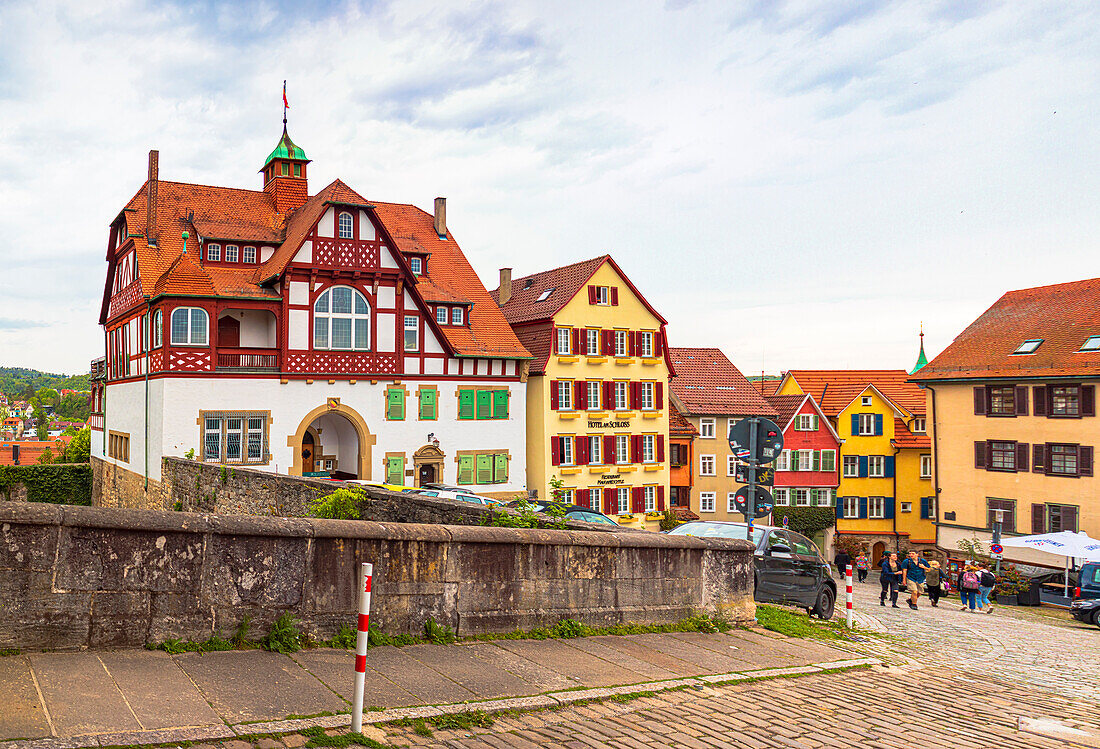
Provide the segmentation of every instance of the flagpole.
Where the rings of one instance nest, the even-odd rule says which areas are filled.
[[[286,80],[284,80],[283,91],[284,112],[283,119],[284,129],[287,124],[287,108],[286,85]]]

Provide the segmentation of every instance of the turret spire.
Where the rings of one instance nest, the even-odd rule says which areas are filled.
[[[924,335],[923,330],[923,323],[921,321],[919,339],[920,337],[920,348],[917,361],[914,367],[910,372],[910,374],[914,374],[919,371],[928,364],[928,360],[926,356],[923,344]]]

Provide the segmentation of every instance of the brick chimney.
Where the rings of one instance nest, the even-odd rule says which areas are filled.
[[[447,234],[446,219],[446,198],[442,197],[436,197],[434,204],[434,229],[440,239],[445,239]]]
[[[501,307],[510,300],[512,293],[512,268],[501,268],[499,271],[499,280],[498,303]]]
[[[147,243],[151,246],[157,246],[157,202],[159,171],[159,150],[150,150],[148,158],[147,197],[146,220],[145,234]]]

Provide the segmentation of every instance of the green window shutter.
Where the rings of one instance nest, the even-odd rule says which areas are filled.
[[[404,420],[405,416],[405,394],[403,389],[393,388],[387,389],[387,401],[386,420]]]
[[[509,419],[509,391],[505,390],[499,390],[492,393],[492,413],[494,419]]]
[[[814,415],[812,419],[813,431],[817,431],[819,428],[819,415]]]
[[[821,452],[821,471],[835,471],[836,467],[835,457],[836,453],[832,450],[826,450]]]
[[[458,418],[461,420],[470,420],[475,418],[475,390],[459,390],[459,401]]]
[[[404,460],[400,457],[387,457],[386,462],[386,482],[395,485],[404,485]]]
[[[508,480],[508,458],[507,454],[501,453],[493,456],[494,464],[494,479],[493,483],[506,483]]]
[[[813,450],[812,466],[812,470],[816,472],[821,470],[821,451]]]
[[[474,483],[474,475],[475,461],[474,456],[468,455],[459,456],[458,467],[458,484],[462,485]]]
[[[419,405],[420,410],[419,417],[422,420],[435,420],[437,417],[437,391],[433,390],[421,390]]]
[[[481,484],[488,484],[493,483],[493,456],[489,454],[480,454],[476,456],[476,483]]]
[[[478,390],[476,393],[476,420],[485,420],[491,418],[492,398],[492,392],[487,390]]]

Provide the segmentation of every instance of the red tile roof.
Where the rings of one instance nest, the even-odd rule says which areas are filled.
[[[769,379],[762,380],[757,378],[749,380],[765,398],[769,398],[775,394],[783,378]]]
[[[546,367],[552,347],[552,332],[553,326],[551,322],[538,322],[531,324],[513,326],[515,334],[524,347],[530,352],[532,358],[529,370],[531,374],[540,374],[545,372]]]
[[[908,429],[906,422],[901,419],[895,418],[894,436],[893,441],[896,446],[900,448],[908,448],[931,449],[931,442],[929,437],[925,434],[915,434]]]
[[[670,509],[679,521],[686,522],[700,519],[700,516],[696,514],[687,507],[678,506],[670,508]]]
[[[1100,352],[1080,353],[1080,348],[1090,336],[1100,335],[1100,278],[1011,291],[1005,294],[955,338],[949,346],[911,378],[916,381],[928,381],[977,378],[1066,377],[1097,376],[1100,372]],[[1025,340],[1043,339],[1035,354],[1012,354]]]
[[[772,395],[767,397],[767,401],[773,406],[777,413],[778,418],[776,422],[781,429],[785,428],[797,412],[807,395],[795,395]]]
[[[911,413],[922,414],[926,413],[926,396],[922,389],[908,381],[909,375],[905,370],[792,370],[787,373],[792,376],[803,391],[812,394],[826,416],[835,417],[869,386],[873,385],[897,406]]]
[[[158,244],[150,246],[143,235],[146,219],[146,184],[128,203],[123,213],[137,253],[141,292],[151,297],[160,295],[280,298],[271,285],[282,273],[329,203],[370,206],[369,202],[338,179],[287,214],[277,212],[273,197],[267,192],[162,181],[157,182]],[[426,274],[417,279],[416,290],[430,301],[471,305],[467,326],[441,326],[441,331],[457,356],[524,358],[530,357],[450,234],[441,240],[434,230],[433,216],[408,204],[374,203],[374,214],[399,250],[429,253]],[[235,269],[203,266],[196,236],[279,245],[269,259],[255,268]],[[106,289],[100,320],[105,323],[109,301]],[[181,233],[186,229],[192,232],[185,255]]]
[[[692,438],[698,436],[698,431],[671,402],[669,404],[669,431],[670,437],[685,438]]]
[[[721,350],[716,348],[669,348],[669,354],[677,375],[668,385],[686,414],[695,414],[776,416],[775,409],[761,396],[759,392],[729,360]]]

